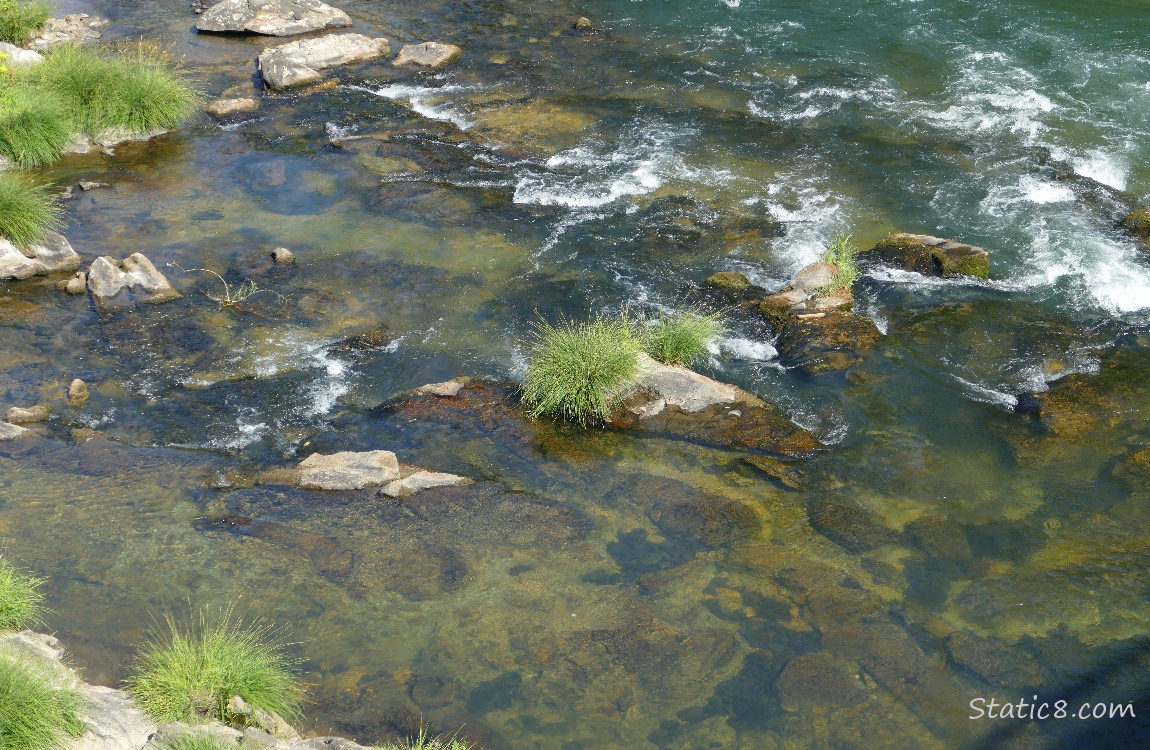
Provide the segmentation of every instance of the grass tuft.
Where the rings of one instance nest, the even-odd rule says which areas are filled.
[[[853,243],[851,235],[839,233],[820,257],[820,262],[835,264],[838,270],[834,280],[820,291],[826,293],[850,289],[859,274],[857,261],[858,249]]]
[[[84,725],[80,718],[81,704],[80,696],[74,691],[58,684],[58,680],[43,668],[10,654],[0,653],[0,746],[5,750],[62,750],[71,744],[71,739],[83,733]]]
[[[603,423],[608,419],[618,397],[621,386],[637,372],[641,342],[631,322],[622,316],[616,318],[600,316],[591,321],[579,323],[563,323],[556,327],[544,321],[536,324],[533,341],[529,345],[531,356],[522,390],[524,404],[533,418],[554,417],[574,422],[582,426]]]
[[[425,730],[422,726],[417,738],[376,746],[373,750],[474,750],[475,745],[453,737],[448,738],[438,737],[429,738]]]
[[[20,630],[31,625],[39,623],[43,608],[44,596],[38,591],[44,580],[21,572],[7,560],[0,556],[0,631],[9,631]]]
[[[51,4],[37,0],[33,2],[21,2],[21,0],[0,0],[0,41],[7,42],[20,46],[26,45],[36,31],[40,30],[50,18],[53,11]]]
[[[31,84],[54,94],[65,105],[77,130],[94,136],[109,128],[137,132],[177,127],[192,113],[198,101],[198,95],[185,76],[160,49],[140,43],[101,53],[85,47],[64,46],[53,48],[42,62],[27,74]]]
[[[8,240],[18,247],[23,248],[33,245],[42,239],[45,231],[56,229],[60,224],[60,209],[51,199],[46,187],[34,183],[18,175],[0,173],[0,236]]]
[[[44,92],[39,92],[27,87],[12,87],[5,91],[0,88],[0,153],[10,158],[22,169],[32,169],[55,162],[72,138],[73,130],[63,106],[57,98]]]
[[[202,732],[187,732],[163,740],[159,750],[237,750],[238,746],[236,742],[227,740],[218,736]]]
[[[644,346],[648,354],[657,360],[665,364],[691,367],[707,355],[710,342],[722,332],[721,316],[717,314],[704,314],[693,310],[676,316],[661,315],[644,333]]]
[[[226,707],[230,698],[238,695],[252,707],[277,714],[289,721],[300,719],[304,691],[302,685],[292,673],[294,662],[284,655],[278,633],[260,622],[246,624],[235,618],[230,608],[211,618],[202,610],[191,626],[181,627],[169,615],[165,632],[155,634],[142,648],[133,674],[125,684],[141,709],[159,723],[178,721],[193,722],[216,719],[235,724],[251,723],[246,717],[233,715]]]

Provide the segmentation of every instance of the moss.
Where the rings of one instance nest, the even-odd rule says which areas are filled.
[[[920,250],[924,248],[923,244],[911,235],[903,233],[890,234],[885,238],[877,243],[873,250],[887,250],[892,249],[902,251]]]
[[[1120,222],[1120,226],[1131,235],[1137,237],[1145,239],[1150,237],[1150,209],[1138,209],[1127,214]]]
[[[752,286],[749,280],[743,273],[729,271],[715,273],[706,279],[704,284],[724,291],[735,292],[741,292],[746,290]]]
[[[931,254],[939,263],[943,276],[948,277],[958,275],[964,275],[985,278],[989,278],[989,256],[978,254],[960,255],[948,254],[941,250],[937,250]]]

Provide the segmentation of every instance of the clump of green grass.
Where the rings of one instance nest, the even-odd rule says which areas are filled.
[[[475,745],[458,739],[454,737],[448,738],[438,737],[428,738],[425,728],[421,727],[419,737],[398,742],[393,742],[373,748],[375,750],[474,750]]]
[[[25,85],[6,88],[0,87],[0,153],[9,157],[22,169],[32,169],[56,161],[72,138],[73,130],[66,113],[58,98],[46,92],[37,91]]]
[[[164,740],[161,746],[162,750],[237,750],[237,743],[205,732],[186,732]]]
[[[40,1],[26,2],[19,0],[0,0],[0,41],[8,42],[22,47],[29,42],[33,34],[42,28],[51,16],[53,9],[50,3]]]
[[[859,273],[857,261],[858,249],[853,243],[851,235],[839,233],[820,257],[820,262],[829,263],[837,265],[837,274],[830,284],[820,290],[824,293],[847,290],[851,288]]]
[[[39,590],[43,580],[19,571],[7,560],[0,556],[0,631],[20,630],[30,625],[38,623],[43,610],[44,597]]]
[[[71,744],[71,739],[84,733],[84,725],[80,718],[81,702],[78,693],[59,684],[57,679],[43,668],[10,654],[0,653],[0,746],[5,750],[62,750]]]
[[[56,229],[60,224],[60,208],[53,203],[46,187],[37,184],[17,175],[0,173],[0,236],[8,240],[18,247],[24,248],[35,244],[43,238],[45,231]]]
[[[609,418],[624,383],[636,373],[642,344],[633,324],[624,316],[616,317],[599,316],[589,322],[565,323],[555,326],[543,321],[535,326],[534,339],[529,343],[530,359],[522,390],[523,402],[532,418],[553,417],[568,420],[584,426],[605,422]]]
[[[52,49],[43,62],[31,69],[25,77],[28,85],[50,92],[62,102],[76,130],[93,136],[112,128],[132,132],[175,128],[191,114],[198,102],[198,95],[186,77],[161,50],[141,43],[133,46],[123,46],[100,52],[88,47],[62,46]]]
[[[722,332],[721,316],[717,314],[706,314],[694,311],[689,311],[675,316],[661,315],[644,333],[644,346],[648,354],[657,360],[666,364],[691,367],[707,355],[710,342]]]
[[[212,618],[202,611],[190,626],[181,627],[170,616],[166,620],[166,631],[155,634],[141,650],[133,673],[126,682],[127,688],[143,711],[159,723],[178,721],[192,722],[216,719],[235,724],[251,723],[247,717],[233,715],[228,708],[230,697],[239,695],[249,706],[277,714],[289,721],[300,719],[304,688],[292,672],[293,661],[286,656],[275,631],[261,623],[245,624],[229,609]]]

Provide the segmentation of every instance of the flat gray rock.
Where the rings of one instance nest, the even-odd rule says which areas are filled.
[[[739,402],[758,402],[755,398],[736,386],[722,383],[706,377],[683,367],[662,364],[645,354],[639,354],[639,371],[626,387],[629,391],[644,391],[656,397],[653,405],[654,411],[640,415],[640,419],[653,416],[667,406],[675,406],[686,412],[700,411],[710,406],[732,404]]]
[[[458,46],[437,42],[424,42],[417,44],[408,44],[403,47],[393,62],[394,66],[403,66],[411,64],[429,68],[438,68],[451,62],[463,52]]]
[[[181,297],[164,275],[157,270],[150,260],[140,253],[135,253],[122,261],[118,261],[108,256],[97,258],[88,271],[88,290],[100,305],[109,305],[132,301],[158,303]]]
[[[382,57],[390,55],[390,45],[386,38],[372,38],[359,34],[349,33],[345,34],[334,34],[312,39],[302,40],[263,50],[258,58],[261,75],[269,87],[279,89],[309,84],[322,79],[321,70]]]
[[[43,61],[43,56],[39,53],[35,51],[22,48],[7,42],[0,42],[0,54],[7,55],[5,62],[8,66],[16,67],[34,65]]]
[[[0,279],[22,279],[58,271],[70,271],[79,268],[81,259],[65,238],[55,232],[46,232],[42,242],[28,248],[23,252],[7,240],[0,238]]]
[[[0,441],[16,439],[30,434],[30,431],[26,428],[5,422],[0,422]]]
[[[346,27],[353,25],[351,19],[345,12],[317,0],[225,0],[203,13],[197,24],[198,31],[215,32],[246,32],[274,36],[291,36],[329,28]]]
[[[391,451],[378,450],[363,452],[343,452],[327,455],[316,453],[308,457],[297,466],[299,486],[306,489],[333,490],[353,490],[385,485],[401,476],[397,456]]]
[[[469,478],[447,473],[422,470],[413,473],[408,476],[389,483],[380,491],[380,495],[395,498],[401,498],[410,496],[423,490],[435,487],[454,486],[473,483]]]

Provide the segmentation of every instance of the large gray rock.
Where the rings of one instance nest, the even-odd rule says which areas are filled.
[[[364,452],[343,452],[327,455],[316,453],[308,457],[297,466],[299,486],[308,489],[331,490],[352,490],[382,486],[400,478],[400,469],[396,455],[390,451],[377,450]]]
[[[174,299],[180,296],[171,284],[143,254],[135,253],[122,261],[117,261],[109,256],[98,257],[88,271],[88,290],[100,305],[112,305],[134,302],[159,303]]]
[[[29,248],[22,252],[7,240],[0,238],[0,279],[22,279],[58,271],[70,271],[79,268],[81,259],[65,238],[55,232],[46,232],[42,242]]]
[[[393,62],[394,66],[403,66],[412,64],[432,69],[440,67],[449,63],[456,59],[463,51],[457,46],[438,42],[425,42],[417,44],[408,44],[403,47]]]
[[[294,42],[263,50],[259,57],[259,69],[264,80],[269,87],[278,89],[314,83],[322,78],[320,71],[337,66],[379,58],[390,54],[390,45],[386,38],[373,38],[358,34],[333,34],[322,37]]]
[[[29,435],[30,431],[26,428],[4,422],[0,422],[0,441],[10,440]]]
[[[34,65],[43,61],[43,56],[36,51],[24,49],[8,42],[0,42],[0,54],[6,55],[5,64],[15,67]]]
[[[53,18],[46,23],[44,28],[33,37],[29,45],[30,49],[40,52],[57,45],[77,46],[97,41],[101,38],[101,31],[109,25],[109,21],[103,18],[95,17],[85,13],[68,14],[63,18]]]
[[[198,31],[217,32],[246,32],[274,36],[290,36],[330,28],[352,26],[352,21],[345,12],[317,0],[225,0],[204,12],[197,24]]]
[[[641,419],[652,416],[668,406],[675,406],[685,412],[698,412],[710,406],[731,404],[748,399],[758,401],[737,386],[721,383],[683,367],[663,364],[646,355],[640,353],[638,372],[625,387],[627,391],[642,391],[655,399],[646,403]]]

